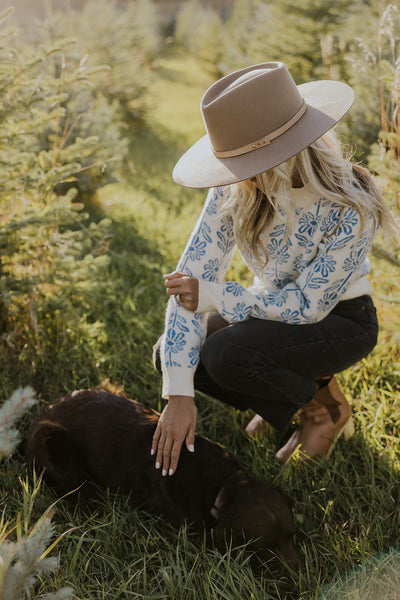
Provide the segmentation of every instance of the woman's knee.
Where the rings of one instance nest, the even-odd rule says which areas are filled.
[[[238,369],[243,369],[243,350],[232,344],[227,333],[227,328],[216,332],[208,337],[204,344],[200,355],[201,361],[209,376],[215,382],[221,385],[227,385],[230,379],[235,378]]]

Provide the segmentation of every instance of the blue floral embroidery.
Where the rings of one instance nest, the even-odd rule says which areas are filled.
[[[186,342],[184,338],[184,334],[182,332],[178,333],[173,330],[168,330],[166,336],[165,344],[167,351],[172,352],[175,354],[183,350],[183,349],[186,344]]]
[[[241,321],[246,319],[249,314],[251,310],[251,306],[246,305],[246,303],[242,302],[243,303],[239,303],[234,307],[233,308],[232,321],[236,322],[237,321]]]
[[[215,193],[210,200],[206,208],[206,214],[209,215],[216,215],[218,211],[218,193]]]
[[[267,312],[263,310],[257,305],[255,305],[252,312],[253,316],[257,318],[266,319],[267,317]],[[262,300],[266,306],[266,299],[262,298]]]
[[[349,236],[353,233],[353,229],[359,224],[360,219],[358,213],[352,208],[344,209],[341,207],[337,207],[330,211],[327,217],[323,218],[321,230],[326,231],[331,236],[334,232],[337,237],[344,235]],[[354,238],[354,235],[350,236]]]
[[[204,316],[200,313],[194,313],[191,322],[193,326],[195,332],[197,336],[201,339],[205,337],[204,324]]]
[[[299,230],[298,228],[299,233],[303,234],[305,233],[310,236],[313,236],[317,228],[319,221],[315,214],[311,212],[307,212],[300,217],[299,222]]]
[[[220,230],[217,233],[218,242],[217,243],[218,248],[224,253],[228,252],[232,248],[234,244],[233,230],[229,228],[228,230],[226,226],[222,226]]]
[[[337,297],[337,293],[335,292],[325,292],[322,297],[318,302],[318,309],[322,311],[322,312],[326,312],[330,310],[331,309],[334,302],[336,301]]]
[[[344,237],[336,236],[328,237],[326,240],[325,246],[327,251],[344,249],[348,246],[352,239],[354,239],[354,235],[349,235]]]
[[[320,254],[315,258],[314,265],[314,272],[320,272],[323,278],[328,277],[329,273],[334,272],[336,264],[336,260],[328,254]]]
[[[333,233],[338,224],[340,220],[341,212],[341,208],[339,207],[333,209],[329,211],[328,215],[323,219],[321,225],[320,230],[327,233],[328,235]]]
[[[282,237],[282,239],[285,234],[286,230],[286,226],[285,224],[281,224],[274,227],[273,227],[270,233],[270,236],[271,238]]]
[[[185,333],[189,332],[189,330],[187,326],[187,322],[186,318],[179,314],[176,314],[175,318],[175,322],[176,328],[180,330],[181,332]]]
[[[276,238],[272,238],[268,246],[268,251],[271,259],[278,264],[283,264],[287,262],[289,258],[288,248],[286,244],[281,244]]]
[[[189,260],[196,261],[200,260],[205,254],[206,242],[200,240],[198,236],[192,241],[187,250],[187,256]]]
[[[296,271],[299,272],[303,271],[303,269],[307,266],[308,262],[308,260],[304,258],[304,256],[302,253],[295,257],[295,259],[293,265]]]
[[[287,309],[281,313],[280,317],[283,322],[288,323],[297,324],[301,322],[300,317],[299,311],[296,310],[292,311],[289,309]]]
[[[353,209],[349,209],[351,208],[345,210],[339,225],[337,233],[340,235],[344,232],[347,236],[351,234],[354,228],[359,222],[360,218],[357,212]]]
[[[211,281],[217,281],[217,277],[220,266],[219,260],[217,259],[211,259],[204,265],[203,270],[203,278],[208,280]]]
[[[288,293],[286,291],[282,290],[276,290],[271,292],[267,295],[267,299],[268,303],[274,304],[279,307],[283,306],[285,303],[288,297]]]
[[[306,236],[298,233],[297,234],[296,232],[295,237],[298,241],[298,245],[306,249],[312,244],[312,240]]]
[[[204,236],[203,237],[208,244],[212,243],[211,230],[210,226],[206,223],[203,223],[200,229],[200,233]]]
[[[226,292],[233,295],[235,297],[243,295],[244,289],[239,283],[235,282],[226,282],[225,287],[224,294],[226,290]]]
[[[193,368],[194,367],[198,364],[199,361],[200,347],[196,346],[194,347],[192,347],[190,353],[189,351],[190,364]]]
[[[358,270],[362,261],[363,255],[363,250],[362,248],[360,249],[354,249],[350,252],[350,256],[349,257],[345,259],[343,268],[345,272],[349,271],[353,271]]]
[[[303,294],[301,294],[300,297],[300,307],[301,313],[303,313],[307,310],[308,310],[310,306],[310,302],[308,298]]]

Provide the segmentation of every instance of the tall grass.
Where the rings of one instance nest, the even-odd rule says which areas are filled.
[[[72,586],[77,598],[91,600],[105,599],[239,600],[329,600],[337,597],[366,599],[366,589],[395,594],[388,582],[395,577],[400,529],[399,467],[400,395],[399,304],[395,303],[398,287],[398,269],[380,257],[373,257],[372,279],[381,323],[380,342],[371,355],[338,377],[353,405],[357,433],[348,443],[340,440],[331,459],[313,465],[280,467],[273,457],[280,440],[273,431],[268,438],[252,442],[244,434],[244,426],[252,414],[239,412],[201,395],[196,398],[199,409],[198,431],[222,443],[259,477],[276,479],[291,499],[298,531],[297,544],[306,567],[304,574],[279,578],[265,569],[253,570],[243,548],[236,556],[229,551],[224,555],[205,547],[204,539],[185,526],[177,531],[161,520],[129,507],[129,498],[105,491],[92,506],[80,510],[70,498],[59,503],[53,520],[58,534],[69,531],[58,544],[61,560],[59,571],[38,582],[35,597],[62,586]],[[158,64],[158,77],[151,88],[152,108],[142,129],[133,136],[130,145],[131,170],[123,183],[103,187],[90,207],[93,221],[107,215],[111,222],[110,266],[105,276],[108,292],[91,314],[92,336],[81,341],[76,331],[59,331],[56,338],[41,336],[36,362],[41,365],[41,380],[35,382],[42,401],[23,422],[22,431],[39,408],[53,400],[55,395],[76,386],[94,386],[106,378],[122,387],[127,394],[160,409],[160,381],[151,364],[151,347],[162,330],[166,298],[161,274],[173,268],[199,211],[205,194],[177,187],[170,178],[171,167],[186,145],[203,133],[197,102],[210,81],[195,59],[172,51]],[[23,491],[14,483],[25,470],[29,479],[33,473],[18,454],[7,461],[0,475],[4,513],[10,519],[22,509]],[[53,491],[42,483],[32,510],[32,519],[56,499]],[[248,276],[236,258],[230,274],[243,280]],[[19,376],[30,379],[31,370],[22,361]],[[60,344],[66,360],[62,361],[56,344]],[[14,349],[15,361],[22,349]],[[53,363],[52,351],[60,357]]]

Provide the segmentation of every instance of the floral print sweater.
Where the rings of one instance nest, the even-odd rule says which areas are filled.
[[[199,303],[195,313],[182,308],[174,296],[169,299],[166,314],[166,323],[161,350],[163,377],[163,397],[174,395],[194,396],[193,378],[206,332],[206,312],[217,311],[227,322],[234,323],[251,317],[301,325],[321,321],[339,301],[371,293],[371,287],[367,277],[370,267],[367,256],[376,233],[373,218],[366,218],[363,229],[358,212],[351,208],[346,208],[317,196],[305,187],[292,189],[291,197],[294,207],[290,219],[281,203],[264,234],[269,256],[267,265],[261,265],[248,247],[240,247],[241,257],[254,275],[254,284],[248,289],[236,282],[224,280],[236,247],[233,230],[233,222],[220,214],[219,207],[229,192],[229,186],[210,189],[202,212],[177,266],[177,271],[199,278]]]

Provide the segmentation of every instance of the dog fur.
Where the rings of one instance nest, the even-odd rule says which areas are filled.
[[[100,486],[129,493],[135,506],[141,506],[149,512],[163,517],[173,524],[178,525],[186,520],[200,530],[204,527],[210,534],[213,545],[223,552],[229,542],[235,547],[249,541],[248,548],[256,553],[262,561],[268,561],[272,567],[281,570],[282,564],[275,556],[280,556],[289,567],[297,569],[301,564],[293,543],[294,527],[292,514],[286,497],[278,486],[255,478],[235,458],[219,445],[198,434],[195,439],[195,453],[190,453],[183,444],[178,467],[173,476],[162,476],[160,470],[155,470],[155,458],[150,454],[152,439],[159,416],[157,412],[137,402],[104,390],[80,390],[58,399],[43,411],[32,424],[25,438],[25,450],[27,458],[38,469],[45,468],[45,476],[64,494],[83,485],[83,496],[90,496],[90,481]]]

